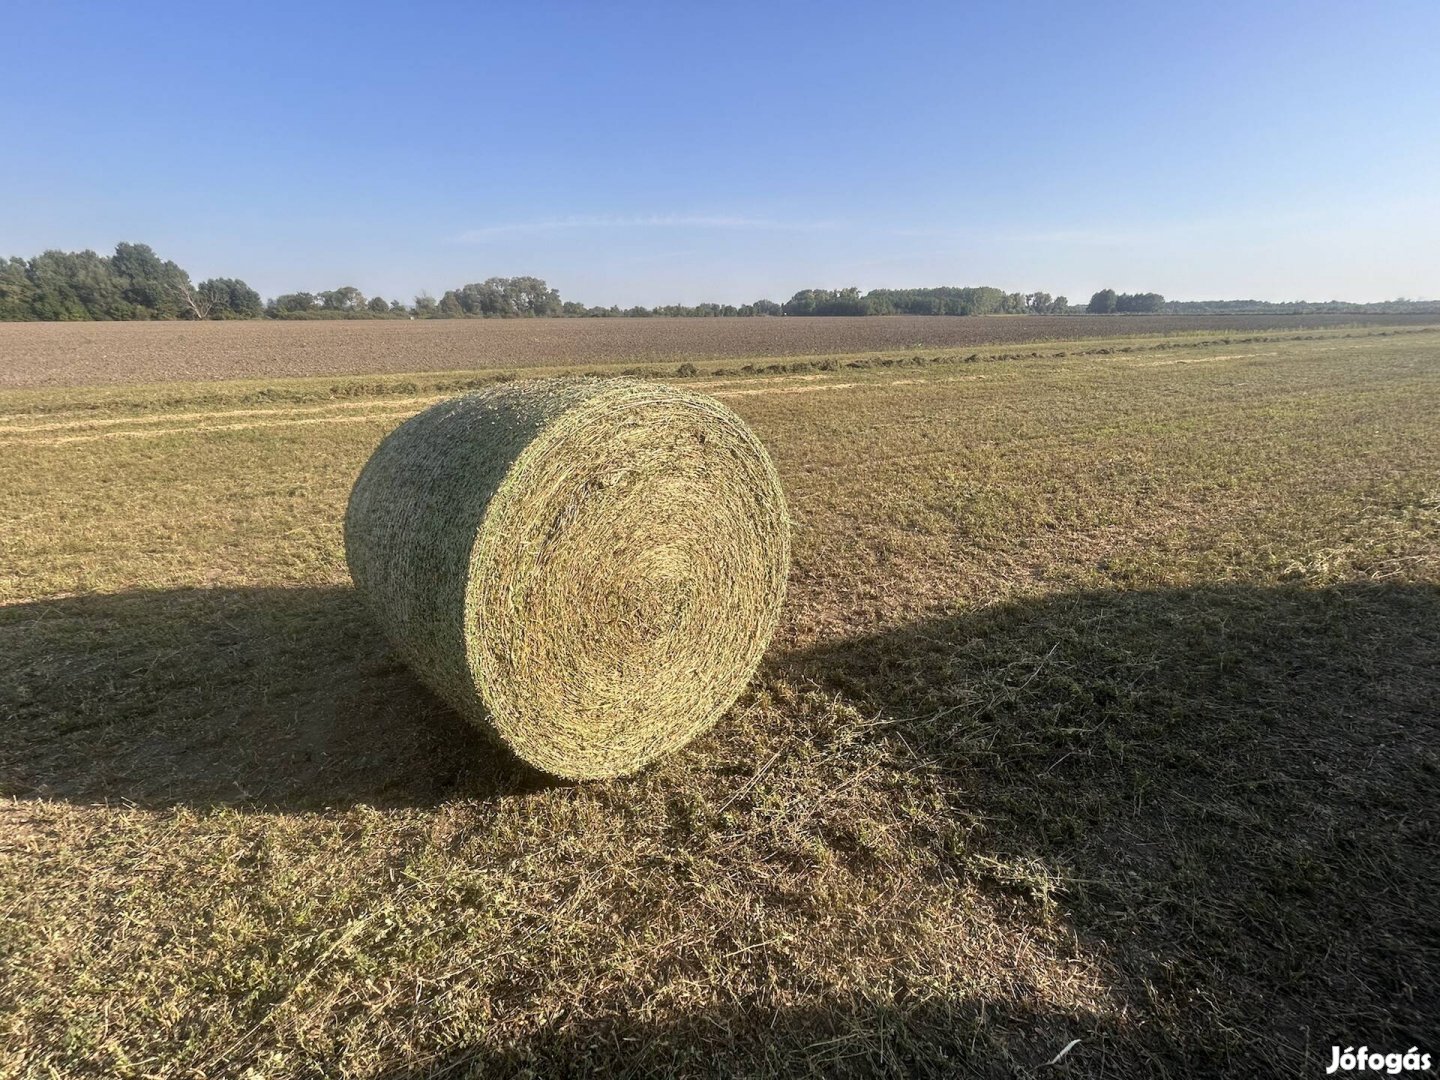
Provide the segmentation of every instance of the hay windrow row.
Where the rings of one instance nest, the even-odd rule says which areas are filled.
[[[353,577],[403,658],[436,693],[531,764],[561,777],[585,778],[628,774],[703,732],[728,708],[753,673],[778,619],[789,561],[788,520],[777,474],[757,439],[733,413],[712,399],[669,386],[622,380],[567,379],[513,383],[436,404],[401,426],[382,442],[355,485],[346,517],[346,553]]]

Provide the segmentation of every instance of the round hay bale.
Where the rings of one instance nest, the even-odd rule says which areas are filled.
[[[529,763],[557,776],[576,779],[627,775],[705,731],[729,707],[752,675],[778,621],[789,564],[788,518],[779,479],[763,447],[739,417],[714,399],[663,385],[628,380],[554,379],[510,383],[437,404],[405,422],[381,443],[355,483],[345,519],[345,548],[351,575],[398,651],[431,689]]]

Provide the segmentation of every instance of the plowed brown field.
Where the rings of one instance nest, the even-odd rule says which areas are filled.
[[[532,320],[173,323],[0,323],[0,387],[87,385],[162,381],[457,370],[484,368],[838,354],[918,348],[951,349],[985,345],[1145,334],[1270,330],[1345,325],[1417,325],[1437,322],[1435,315],[1397,316],[1316,315],[1308,316],[1097,316],[658,319],[536,319]]]

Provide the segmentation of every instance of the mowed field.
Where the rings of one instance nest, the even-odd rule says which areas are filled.
[[[734,358],[813,356],[919,348],[950,349],[1131,334],[1242,333],[1349,325],[1401,327],[1435,322],[1434,316],[1123,316],[645,319],[575,319],[275,322],[99,323],[0,323],[0,387],[67,386],[176,380],[299,377],[311,375],[398,373],[568,365],[640,364]]]
[[[1440,1053],[1440,328],[1386,327],[917,350],[864,344],[839,356],[790,363],[695,359],[685,384],[721,396],[753,426],[775,456],[794,518],[795,557],[784,623],[753,686],[715,731],[633,779],[561,785],[502,758],[415,683],[384,643],[347,580],[339,526],[351,482],[381,436],[430,400],[499,375],[407,375],[6,391],[0,400],[0,1075],[153,1077],[1074,1076],[1321,1076],[1335,1045]],[[82,332],[157,343],[176,327],[17,328],[15,335]],[[177,352],[155,356],[148,377],[238,373]],[[274,331],[406,337],[415,326],[328,325]],[[395,362],[416,370],[458,366],[415,347]],[[260,325],[184,328],[200,336],[272,332]],[[309,370],[306,358],[275,354],[273,371]],[[65,377],[37,362],[29,382]]]

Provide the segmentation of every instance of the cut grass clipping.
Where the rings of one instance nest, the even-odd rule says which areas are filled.
[[[553,775],[574,779],[627,775],[701,734],[731,705],[753,673],[778,621],[789,564],[788,517],[777,474],[761,444],[740,418],[712,398],[670,387],[628,380],[555,379],[515,382],[437,404],[407,421],[384,440],[364,468],[351,495],[345,522],[345,551],[352,576],[396,648],[427,685],[525,761]]]

